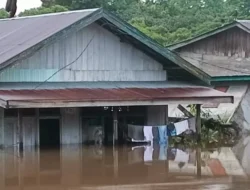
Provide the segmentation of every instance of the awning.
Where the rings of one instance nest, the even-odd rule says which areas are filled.
[[[1,107],[8,108],[34,108],[57,107],[91,107],[114,106],[136,106],[157,105],[180,104],[190,104],[219,103],[233,103],[233,96],[205,87],[184,87],[182,88],[171,87],[167,88],[78,88],[56,89],[34,89],[12,90],[0,90]]]

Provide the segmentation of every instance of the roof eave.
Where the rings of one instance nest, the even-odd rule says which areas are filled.
[[[242,83],[246,82],[246,83],[250,82],[250,75],[245,75],[243,76],[222,76],[212,77],[210,83],[212,85],[223,83]]]

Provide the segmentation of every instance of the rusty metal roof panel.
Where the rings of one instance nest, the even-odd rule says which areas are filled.
[[[86,81],[82,82],[48,82],[44,83],[34,82],[0,82],[0,89],[5,90],[22,90],[27,89],[25,90],[40,89],[66,89],[83,88],[94,89],[99,88],[103,89],[128,88],[177,88],[194,87],[199,87],[203,85],[201,82],[194,83],[170,81],[149,81],[151,82],[143,81],[116,81],[112,82],[108,81],[90,82],[87,82]]]
[[[89,9],[85,10],[59,13],[36,16],[22,17],[11,19],[0,19],[0,64],[8,60],[35,45],[39,42],[44,40],[50,36],[56,33],[78,21],[83,18],[89,15],[99,9]]]
[[[210,88],[204,87],[189,87],[187,88],[138,88],[104,89],[99,88],[93,89],[89,89],[85,88],[79,89],[60,89],[48,90],[44,89],[36,90],[0,90],[0,98],[4,101],[17,101],[36,102],[40,102],[42,103],[52,101],[78,101],[82,102],[103,101],[110,101],[108,102],[117,101],[156,101],[165,100],[169,101],[173,100],[194,99],[208,99],[214,100],[214,98],[231,98],[233,102],[233,97],[224,93],[215,90]]]

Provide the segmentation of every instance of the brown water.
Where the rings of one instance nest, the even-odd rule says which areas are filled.
[[[132,189],[155,190],[211,190],[246,190],[250,189],[250,180],[249,176],[250,164],[250,137],[244,139],[236,146],[234,151],[230,148],[223,148],[211,150],[201,150],[185,150],[167,149],[163,146],[145,147],[120,147],[115,149],[106,147],[88,146],[90,147],[76,145],[74,146],[63,146],[59,149],[50,149],[36,150],[30,147],[26,147],[23,158],[18,157],[17,151],[12,148],[0,151],[0,190],[95,190],[99,189],[106,190],[128,190]],[[201,170],[201,176],[197,175],[198,170]],[[197,157],[199,161],[197,165]]]

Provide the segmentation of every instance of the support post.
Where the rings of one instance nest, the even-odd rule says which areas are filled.
[[[165,107],[165,125],[167,126],[169,123],[169,114],[168,116],[169,109],[167,104]],[[165,171],[166,177],[168,175],[169,169],[169,161],[167,156],[166,154],[165,167]],[[164,145],[165,149],[169,149],[168,148],[168,145],[165,147]],[[168,142],[168,138],[166,133],[167,142]],[[166,151],[168,150],[164,150]],[[167,134],[167,131],[166,132]]]
[[[169,109],[168,110],[168,105],[166,105],[165,108],[165,125],[168,125],[169,121],[169,117],[168,113]]]
[[[201,178],[202,173],[201,168],[201,148],[197,148],[196,151],[196,160],[197,174],[197,178]]]
[[[22,120],[22,116],[21,111],[22,110],[18,109],[18,125],[19,139],[19,153],[21,157],[24,149],[23,145],[24,147],[23,142],[23,131]]]
[[[116,145],[118,140],[118,114],[117,110],[118,112],[117,108],[114,108],[113,111],[113,145]]]
[[[201,131],[201,105],[197,104],[196,107],[196,130],[198,137],[198,141],[200,141]]]

